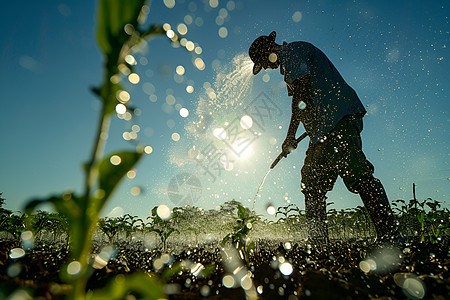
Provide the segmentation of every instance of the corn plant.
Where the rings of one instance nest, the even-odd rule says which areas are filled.
[[[306,219],[305,212],[293,203],[283,207],[278,207],[275,216],[281,216],[277,222],[284,223],[288,228],[293,228],[297,232],[303,230],[306,223]]]
[[[100,113],[93,146],[88,160],[84,165],[85,176],[84,185],[84,190],[78,194],[71,192],[53,196],[47,199],[34,199],[27,205],[28,214],[38,205],[45,202],[52,204],[56,211],[66,217],[70,225],[71,249],[71,259],[79,265],[78,272],[68,274],[67,270],[63,269],[63,275],[73,286],[69,299],[86,299],[86,283],[93,270],[87,263],[91,248],[92,236],[97,224],[100,213],[125,174],[136,165],[142,156],[142,151],[138,149],[133,151],[128,150],[115,152],[105,155],[103,153],[107,139],[111,117],[115,113],[115,108],[119,103],[116,97],[117,93],[124,89],[120,82],[121,72],[125,67],[130,73],[133,69],[133,65],[128,64],[125,59],[128,55],[133,54],[146,39],[155,35],[165,33],[160,25],[152,25],[146,29],[140,28],[149,10],[145,4],[145,0],[99,0],[98,16],[97,40],[104,57],[104,79],[101,85],[91,90],[99,97],[101,104]],[[161,297],[162,289],[155,285],[155,279],[148,276],[133,275],[129,280],[121,281],[121,286],[114,289],[114,298],[121,298],[129,287],[136,288],[152,298]],[[90,294],[89,298],[96,299],[96,292]],[[136,286],[136,282],[142,282],[142,287]],[[154,287],[148,291],[149,285]]]
[[[31,227],[34,231],[34,235],[37,239],[39,236],[42,240],[44,234],[49,235],[51,234],[53,238],[64,236],[64,244],[67,250],[69,246],[69,239],[68,235],[69,229],[69,225],[68,221],[64,216],[57,213],[52,213],[45,211],[39,211],[32,216]]]
[[[419,235],[422,242],[424,242],[427,235],[431,243],[437,243],[442,235],[449,227],[450,216],[448,208],[440,209],[442,202],[428,198],[422,201],[417,200],[416,195],[416,186],[413,182],[413,198],[407,203],[401,199],[393,201],[394,212],[396,212],[400,227],[400,231],[408,233],[412,232],[415,235]]]
[[[247,237],[249,233],[252,229],[255,222],[259,220],[259,216],[255,215],[254,212],[244,207],[240,203],[237,206],[237,216],[233,217],[234,221],[229,224],[231,227],[231,232],[226,235],[222,240],[221,244],[223,246],[230,242],[237,249],[241,256],[244,262],[249,266],[249,261],[248,259],[250,252],[256,248],[254,242],[249,242]]]
[[[426,229],[426,225],[428,224],[431,230],[429,233],[429,239],[431,243],[438,243],[439,239],[441,235],[449,226],[449,218],[448,209],[442,210],[438,210],[441,205],[439,201],[434,200],[428,197],[425,201],[419,203],[421,210],[417,217],[421,225],[421,241],[425,241]],[[426,204],[430,209],[428,212],[424,209]]]
[[[173,233],[180,232],[175,228],[173,226],[173,220],[176,220],[178,217],[176,211],[172,213],[171,217],[167,219],[163,219],[158,215],[157,210],[158,207],[153,207],[151,214],[147,219],[149,219],[149,223],[147,223],[147,230],[157,233],[161,241],[162,249],[163,253],[167,251],[167,240]]]
[[[24,214],[13,212],[8,212],[10,213],[5,213],[0,215],[0,231],[6,232],[12,235],[14,239],[15,242],[18,243],[20,238],[20,236],[23,232],[27,230],[26,223],[26,215]]]

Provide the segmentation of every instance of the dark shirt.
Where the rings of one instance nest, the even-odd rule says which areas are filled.
[[[310,95],[306,102],[306,108],[300,112],[300,119],[304,126],[313,143],[326,139],[326,136],[340,120],[346,116],[352,116],[360,118],[366,113],[366,111],[355,91],[346,83],[340,74],[331,62],[322,51],[311,44],[306,42],[295,42],[287,44],[283,44],[278,58],[280,62],[280,71],[286,83],[289,96],[293,96],[299,82],[302,77],[309,74],[310,80]]]

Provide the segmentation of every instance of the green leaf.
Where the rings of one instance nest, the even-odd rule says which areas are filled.
[[[423,212],[421,212],[417,217],[420,223],[423,223],[425,218],[425,213]]]
[[[125,25],[129,24],[136,28],[138,24],[137,21],[138,17],[143,5],[145,4],[145,0],[99,0],[98,17],[97,39],[100,47],[105,54],[110,54],[117,45],[122,45],[127,40],[129,36],[124,30]]]
[[[179,262],[175,264],[170,268],[166,269],[161,275],[161,279],[164,281],[168,281],[169,280],[173,277],[177,275],[177,273],[181,272],[182,271],[182,267],[180,262]]]
[[[104,110],[104,114],[107,116],[115,112],[116,106],[119,102],[116,97],[116,96],[120,91],[124,90],[121,84],[117,83],[118,84],[113,84],[109,82],[105,82],[103,86],[101,88],[100,93],[99,95],[102,100],[103,101],[105,106]]]
[[[238,216],[240,219],[244,219],[245,217],[245,208],[243,206],[239,205],[238,208]]]
[[[226,235],[223,239],[221,243],[222,246],[224,246],[229,240],[231,236],[230,232],[229,234]]]
[[[99,188],[104,191],[104,195],[102,199],[100,204],[96,209],[100,210],[103,206],[103,205],[117,186],[120,181],[127,172],[132,169],[141,157],[143,153],[133,152],[119,152],[112,154],[108,155],[100,162],[98,167],[99,175]],[[113,165],[111,162],[111,157],[118,156],[120,159],[120,163],[117,165]]]
[[[105,288],[95,290],[91,293],[87,295],[86,299],[91,300],[99,300],[122,299],[131,292],[136,292],[143,297],[147,299],[158,299],[165,298],[163,290],[163,284],[154,276],[152,277],[148,274],[136,272],[130,275],[118,275],[110,280]]]

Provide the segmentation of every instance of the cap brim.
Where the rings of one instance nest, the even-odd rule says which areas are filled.
[[[255,75],[259,73],[261,71],[262,67],[262,65],[258,64],[254,64],[253,70],[253,74]]]

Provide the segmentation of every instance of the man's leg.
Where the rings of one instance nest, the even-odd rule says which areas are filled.
[[[307,221],[307,232],[310,240],[317,245],[328,243],[329,241],[326,210],[326,195],[327,191],[331,190],[337,178],[337,174],[330,164],[328,158],[328,154],[326,151],[325,143],[310,143],[301,172],[302,177],[301,181],[302,189],[305,199],[305,210]]]
[[[388,241],[397,238],[398,234],[398,227],[396,222],[384,188],[381,182],[372,176],[370,178],[361,178],[357,188],[358,192],[375,226],[377,237],[381,241],[385,240]]]
[[[374,167],[366,158],[362,150],[362,143],[360,135],[362,128],[362,120],[359,119],[355,120],[344,120],[340,125],[338,134],[344,136],[337,144],[337,155],[342,163],[339,164],[339,173],[349,191],[359,194],[363,203],[367,210],[371,219],[374,223],[378,239],[385,240],[389,239],[393,236],[398,235],[396,222],[385,191],[380,181],[373,177]]]
[[[325,244],[329,243],[329,237],[327,221],[326,208],[326,201],[327,197],[321,193],[305,193],[305,210],[307,221],[307,231],[309,239],[315,244]]]

